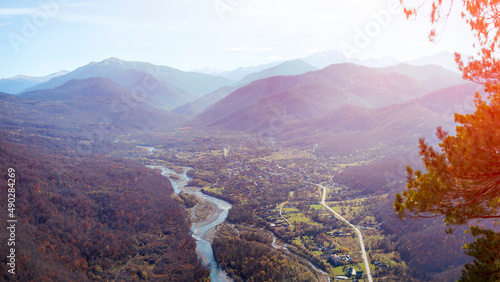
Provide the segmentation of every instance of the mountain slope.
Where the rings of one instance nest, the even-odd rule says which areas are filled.
[[[285,77],[272,77],[254,82],[235,91],[206,110],[194,119],[193,122],[196,126],[205,127],[221,124],[220,120],[252,104],[262,98],[269,95],[269,93],[274,93],[285,90],[291,86],[289,85],[295,85],[304,79],[299,76],[287,76]]]
[[[448,70],[455,72],[459,72],[457,65],[455,61],[455,57],[454,54],[444,51],[439,53],[438,53],[428,56],[421,57],[411,61],[407,61],[406,63],[419,66],[420,65],[426,65],[430,64],[439,65]]]
[[[225,77],[234,81],[238,81],[242,79],[246,76],[250,74],[264,70],[278,65],[282,63],[283,62],[272,62],[274,63],[270,63],[254,66],[244,67],[240,67],[236,69],[228,71],[221,72],[216,75],[221,76]]]
[[[291,125],[281,131],[280,138],[294,145],[306,145],[319,144],[319,150],[324,152],[346,154],[356,151],[368,151],[374,148],[397,148],[397,146],[414,147],[418,144],[418,139],[424,137],[436,141],[434,137],[437,126],[441,126],[446,130],[454,130],[453,112],[468,113],[474,110],[472,98],[475,92],[481,90],[481,86],[471,83],[454,86],[434,91],[422,97],[411,100],[405,103],[393,105],[372,109],[348,105],[332,111],[318,118]]]
[[[122,281],[138,281],[138,275],[146,274],[150,281],[207,281],[209,271],[203,267],[196,254],[196,242],[190,235],[190,224],[188,212],[172,197],[173,189],[171,183],[157,171],[152,170],[137,162],[115,157],[106,157],[101,152],[109,153],[111,149],[103,144],[87,149],[88,140],[78,139],[78,145],[71,139],[55,138],[50,130],[55,124],[45,124],[43,134],[37,135],[37,130],[24,123],[19,127],[0,128],[0,170],[14,169],[16,176],[16,202],[15,217],[21,219],[16,224],[16,271],[15,276],[8,273],[7,256],[1,259],[2,281],[111,281],[115,279]],[[8,214],[4,213],[0,217],[2,229],[7,227]],[[10,247],[6,244],[0,244],[0,252],[8,254]]]
[[[87,65],[81,67],[65,75],[53,79],[25,90],[24,92],[46,89],[51,89],[61,85],[72,79],[83,79],[93,77],[101,77],[110,79],[122,86],[131,89],[137,87],[141,87],[150,92],[149,88],[164,87],[178,96],[186,96],[185,101],[191,101],[201,96],[233,82],[227,78],[199,73],[184,72],[167,66],[159,66],[148,63],[123,61],[115,58],[110,58],[100,62],[93,62]],[[129,70],[135,70],[137,74],[142,74],[142,76],[137,78],[132,84],[127,75],[130,75]],[[156,86],[158,81],[162,86]]]
[[[301,60],[320,69],[328,66],[332,64],[339,64],[349,62],[349,59],[341,53],[333,50],[329,50],[331,51],[324,51],[318,52],[303,58],[301,58]]]
[[[463,83],[464,81],[461,76],[456,73],[436,64],[427,64],[416,67],[413,65],[402,63],[397,65],[386,67],[379,70],[384,73],[390,74],[391,73],[396,73],[403,74],[424,82],[432,88],[437,89],[459,84]]]
[[[190,102],[173,110],[173,112],[184,115],[193,116],[200,113],[207,108],[239,88],[254,81],[274,76],[286,76],[302,74],[311,71],[317,70],[317,68],[306,63],[300,60],[286,61],[280,64],[248,75],[243,78],[232,85],[223,87],[205,95],[192,102]]]
[[[58,124],[67,124],[73,122],[80,124],[92,124],[103,122],[118,125],[125,128],[147,129],[160,128],[174,128],[180,123],[186,121],[185,117],[172,113],[157,109],[151,105],[157,103],[155,99],[148,96],[142,96],[127,89],[106,78],[91,78],[80,80],[72,80],[56,88],[25,93],[17,96],[18,99],[12,101],[20,111],[33,112],[27,116],[37,117],[44,122],[54,122]]]
[[[214,104],[228,95],[237,89],[237,87],[231,86],[225,86],[218,89],[199,98],[194,101],[184,104],[172,110],[172,112],[192,117],[202,112],[210,106]]]
[[[287,61],[280,64],[276,66],[257,72],[249,74],[234,84],[236,86],[241,86],[246,85],[254,81],[270,77],[275,76],[296,75],[306,73],[306,72],[318,70],[319,69],[301,60],[297,59],[298,60]]]
[[[322,70],[310,72],[298,76],[274,77],[256,81],[235,91],[209,108],[194,119],[192,125],[199,128],[216,127],[244,131],[256,131],[268,129],[271,125],[275,127],[280,123],[291,123],[320,116],[332,110],[347,104],[369,107],[378,107],[406,101],[423,95],[437,88],[448,86],[449,82],[437,83],[431,83],[419,73],[426,71],[425,67],[408,66],[405,72],[413,76],[398,72],[398,68],[388,69],[369,68],[351,64],[330,65]]]

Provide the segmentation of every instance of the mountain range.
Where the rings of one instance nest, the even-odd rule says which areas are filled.
[[[17,127],[21,126],[36,136],[66,137],[73,134],[80,136],[85,131],[105,131],[110,138],[129,132],[148,130],[157,130],[164,131],[175,129],[187,119],[183,116],[156,108],[154,98],[138,95],[108,79],[100,78],[73,79],[53,89],[40,90],[27,92],[19,95],[1,94],[0,117],[2,127],[12,130]]]
[[[98,77],[107,78],[128,89],[135,91],[146,92],[164,104],[158,106],[168,110],[198,98],[221,87],[232,83],[232,80],[223,77],[191,72],[185,72],[170,67],[154,65],[149,63],[123,61],[116,58],[110,58],[99,62],[94,62],[76,69],[66,74],[51,79],[46,82],[37,85],[23,90],[22,93],[38,90],[51,89],[60,86],[73,79],[84,79],[94,77]]]
[[[191,126],[198,128],[219,128],[243,131],[256,132],[283,125],[318,117],[346,104],[374,108],[404,102],[424,95],[431,91],[464,82],[458,74],[437,66],[423,66],[419,67],[403,64],[396,66],[379,69],[344,63],[330,66],[320,70],[292,76],[276,76],[256,81],[240,88],[216,103],[190,121]]]
[[[287,140],[288,145],[318,144],[317,150],[334,154],[349,154],[362,151],[368,151],[373,148],[415,148],[418,143],[418,139],[424,137],[435,141],[436,126],[441,126],[444,130],[453,132],[454,128],[454,113],[466,114],[474,111],[473,98],[476,91],[482,92],[482,87],[473,83],[466,83],[448,87],[433,91],[421,97],[413,99],[403,103],[376,108],[369,108],[352,105],[345,105],[329,112],[323,116],[296,124],[291,124],[281,130],[278,135],[283,140]]]
[[[228,95],[239,88],[257,80],[275,76],[282,76],[303,74],[307,72],[317,70],[317,68],[300,60],[294,60],[292,61],[287,61],[271,67],[247,75],[231,85],[225,86],[203,96],[192,102],[187,103],[173,110],[173,112],[190,116],[194,116]]]
[[[0,79],[0,92],[3,92],[13,94],[19,93],[23,90],[48,81],[51,79],[68,73],[68,71],[61,71],[59,72],[50,74],[46,76],[36,76],[18,75],[10,78],[6,78]]]
[[[15,94],[37,90],[50,89],[57,87],[72,79],[83,79],[93,77],[102,77],[107,78],[124,87],[136,91],[149,92],[148,95],[153,96],[158,100],[156,107],[167,110],[173,110],[177,113],[192,116],[199,114],[208,107],[237,89],[256,80],[279,75],[294,75],[320,69],[332,64],[349,63],[371,67],[383,67],[396,65],[401,62],[389,57],[376,59],[364,59],[348,58],[339,52],[332,50],[317,53],[300,59],[282,62],[276,62],[248,67],[242,67],[229,71],[221,71],[212,69],[186,72],[165,66],[155,65],[149,63],[125,61],[112,57],[100,62],[93,62],[69,72],[63,71],[42,77],[18,76],[10,78],[0,79],[0,92]],[[452,70],[456,71],[453,55],[449,53],[444,52],[427,57],[405,62],[411,65],[436,64]]]
[[[418,66],[431,64],[441,66],[447,69],[459,73],[455,60],[454,54],[445,51],[428,56],[424,56],[413,60],[397,60],[389,56],[378,58],[369,58],[363,59],[346,57],[343,53],[335,50],[329,50],[327,51],[320,51],[299,59],[319,69],[320,69],[332,64],[351,63],[369,67],[384,67],[396,65],[402,63]],[[223,76],[236,81],[240,80],[246,75],[279,65],[282,62],[275,62],[254,66],[242,67],[229,71],[225,71],[208,67],[203,69],[191,70],[195,72],[200,72],[213,75]]]
[[[417,66],[408,64],[401,64],[384,67],[368,67],[350,63],[333,64],[321,69],[315,66],[314,56],[308,58],[246,69],[242,68],[230,76],[239,80],[233,80],[226,77],[193,72],[185,72],[168,67],[138,62],[128,62],[113,58],[83,66],[73,71],[45,78],[44,82],[24,90],[18,96],[1,94],[4,124],[13,123],[16,118],[40,127],[45,122],[68,128],[75,125],[92,126],[104,121],[121,127],[142,130],[169,130],[184,126],[209,133],[213,131],[229,131],[235,134],[254,134],[276,137],[284,143],[296,146],[318,144],[321,150],[327,152],[344,152],[375,147],[404,146],[415,144],[417,137],[432,134],[438,124],[452,124],[450,117],[456,106],[470,100],[472,93],[480,88],[471,84],[465,84],[459,74],[436,65]],[[342,60],[341,55],[330,52],[320,56],[329,60]]]
[[[333,50],[328,51],[323,51],[315,53],[306,57],[300,58],[305,62],[310,64],[318,68],[323,68],[331,64],[350,63],[370,67],[376,67],[378,68],[397,65],[403,63],[416,66],[428,65],[431,64],[440,66],[450,71],[459,72],[456,64],[454,55],[448,52],[442,52],[428,56],[421,57],[414,60],[399,61],[393,58],[388,56],[380,58],[369,58],[365,59],[353,58],[349,58],[340,52]]]

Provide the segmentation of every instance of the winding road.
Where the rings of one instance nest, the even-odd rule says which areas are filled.
[[[373,282],[367,257],[364,244],[362,235],[359,229],[355,226],[349,222],[343,217],[336,212],[328,206],[327,206],[325,202],[326,194],[326,188],[323,186],[319,184],[313,184],[323,189],[323,192],[321,204],[322,205],[339,219],[343,221],[355,230],[358,236],[360,244],[362,255],[364,261],[366,272],[367,277],[369,282]]]

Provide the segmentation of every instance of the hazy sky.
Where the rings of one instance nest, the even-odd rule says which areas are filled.
[[[44,75],[64,69],[71,70],[94,61],[100,61],[109,57],[115,57],[125,60],[146,61],[186,70],[208,67],[230,70],[234,68],[302,57],[318,51],[333,50],[342,51],[348,55],[363,58],[389,55],[401,60],[411,59],[445,50],[471,53],[470,48],[472,38],[459,17],[452,17],[447,24],[445,32],[437,44],[429,43],[427,37],[429,30],[428,19],[409,21],[397,9],[398,0],[177,0],[45,0],[27,1],[4,0],[0,2],[0,64],[0,78],[21,74],[32,75]]]

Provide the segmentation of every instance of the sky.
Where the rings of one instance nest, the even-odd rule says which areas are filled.
[[[364,58],[390,56],[400,60],[409,60],[443,51],[472,54],[471,45],[473,38],[459,15],[460,7],[455,8],[438,42],[433,44],[427,40],[430,28],[428,16],[424,10],[416,21],[407,20],[398,4],[399,0],[186,0],[48,0],[26,1],[4,0],[0,2],[0,79],[22,74],[40,76],[63,70],[70,71],[94,61],[100,61],[110,57],[133,61],[144,61],[185,70],[202,69],[207,67],[225,70],[304,57],[320,51],[336,50],[350,57]]]

